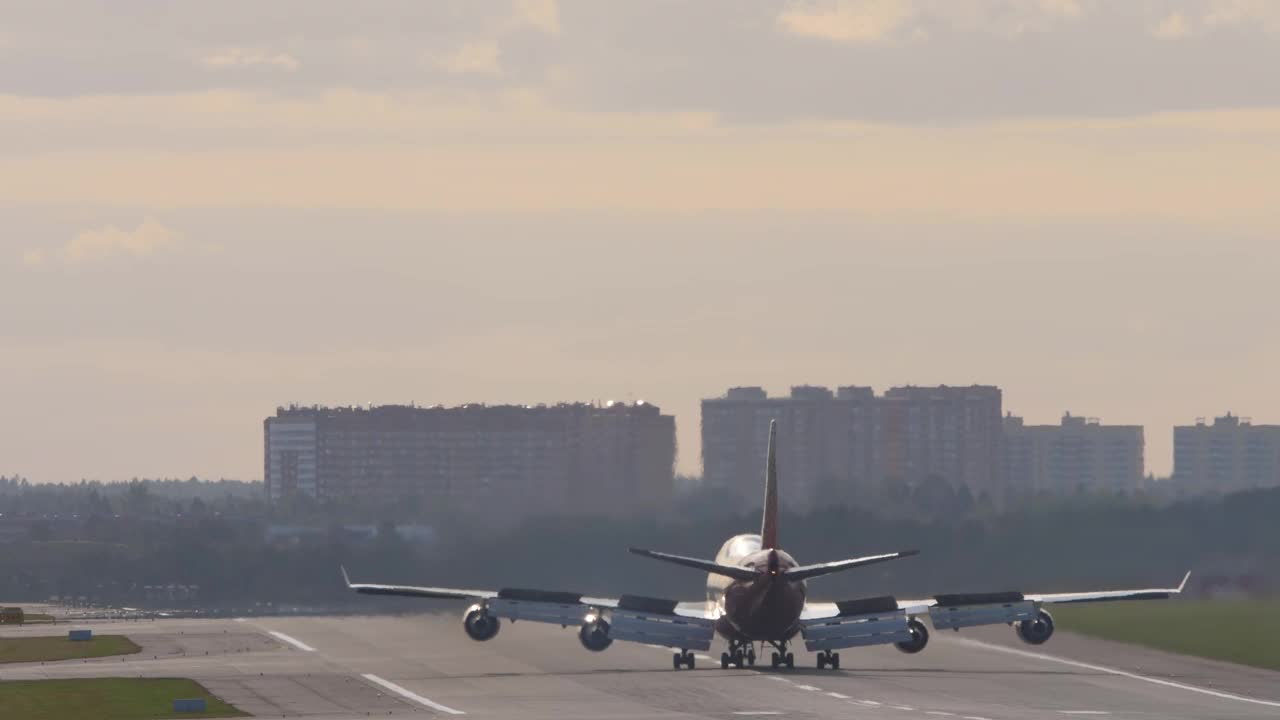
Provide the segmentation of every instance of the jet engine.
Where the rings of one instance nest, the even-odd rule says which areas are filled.
[[[579,633],[579,639],[585,649],[595,652],[599,652],[608,648],[614,640],[609,637],[609,623],[602,618],[591,613],[586,617]]]
[[[1040,645],[1046,642],[1053,635],[1055,627],[1052,616],[1042,608],[1034,618],[1023,620],[1014,625],[1016,633],[1023,642],[1033,645]]]
[[[895,643],[895,647],[902,652],[909,654],[913,654],[923,651],[929,640],[929,634],[925,625],[916,618],[911,618],[908,624],[908,629],[911,635],[911,640]]]
[[[478,604],[470,606],[464,616],[464,629],[470,638],[477,641],[486,641],[494,637],[499,631],[499,619],[488,614],[487,610],[483,605]]]

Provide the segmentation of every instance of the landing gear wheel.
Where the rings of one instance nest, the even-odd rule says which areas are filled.
[[[745,654],[740,650],[734,654],[733,659],[733,663],[738,669],[742,669],[746,665]]]
[[[818,669],[821,670],[825,669],[827,665],[827,658],[825,652],[820,652],[816,657],[816,664]]]
[[[695,662],[694,655],[686,650],[673,655],[673,666],[675,670],[680,670],[682,665],[691,670],[695,668]]]
[[[771,665],[773,669],[777,669],[782,662],[782,656],[777,652],[773,652],[771,658]]]
[[[794,667],[794,657],[792,653],[789,652],[785,654],[784,660],[786,665],[789,669]]]
[[[754,667],[756,660],[756,656],[754,648],[750,648],[747,653],[746,657],[748,665]]]
[[[829,653],[829,665],[832,670],[838,670],[840,667],[840,657],[839,653]]]
[[[727,652],[722,652],[721,658],[720,660],[722,669],[727,669],[731,663],[730,657]]]

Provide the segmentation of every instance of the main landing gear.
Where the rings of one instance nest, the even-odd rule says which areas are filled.
[[[775,649],[771,656],[771,664],[772,668],[776,669],[782,666],[789,668],[794,668],[794,657],[792,653],[787,650],[787,645],[786,641],[770,641],[770,643]]]
[[[687,650],[682,651],[673,655],[673,666],[675,670],[680,670],[683,665],[692,671],[695,667],[695,658],[693,654]]]
[[[839,653],[828,651],[823,651],[818,653],[817,658],[817,669],[824,669],[829,668],[833,670],[838,670],[840,666],[840,657]]]
[[[726,669],[731,665],[741,669],[744,665],[755,666],[756,656],[753,643],[734,641],[730,641],[730,646],[728,651],[721,654],[721,665],[722,669]]]

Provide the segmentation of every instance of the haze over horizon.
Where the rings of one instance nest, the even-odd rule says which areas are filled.
[[[1147,471],[1171,471],[1172,426],[1228,412],[1280,424],[1280,338],[1272,329],[1280,295],[1280,4],[1263,1],[899,0],[599,3],[567,0],[379,4],[376,18],[322,2],[185,4],[7,3],[0,43],[0,288],[6,312],[0,335],[0,473],[45,481],[170,476],[262,478],[262,420],[281,404],[540,402],[647,399],[678,417],[679,472],[698,473],[698,401],[742,384],[782,393],[791,385],[999,384],[1006,408],[1033,423],[1055,423],[1064,411],[1145,427]]]

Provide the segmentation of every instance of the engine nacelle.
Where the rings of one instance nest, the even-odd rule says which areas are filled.
[[[902,652],[909,654],[914,654],[923,651],[929,642],[929,633],[925,625],[916,618],[911,618],[908,623],[908,629],[911,635],[911,640],[895,643],[895,647]]]
[[[477,604],[469,607],[464,616],[464,629],[470,638],[477,641],[486,641],[492,638],[498,633],[500,625],[499,619],[488,614],[487,610],[483,605]]]
[[[1055,628],[1052,616],[1042,608],[1035,617],[1016,623],[1014,627],[1017,635],[1023,642],[1033,645],[1040,645],[1048,641],[1053,634]]]
[[[592,615],[588,615],[579,632],[579,639],[584,648],[593,652],[599,652],[605,650],[612,644],[613,640],[609,635],[610,624],[602,618]]]

